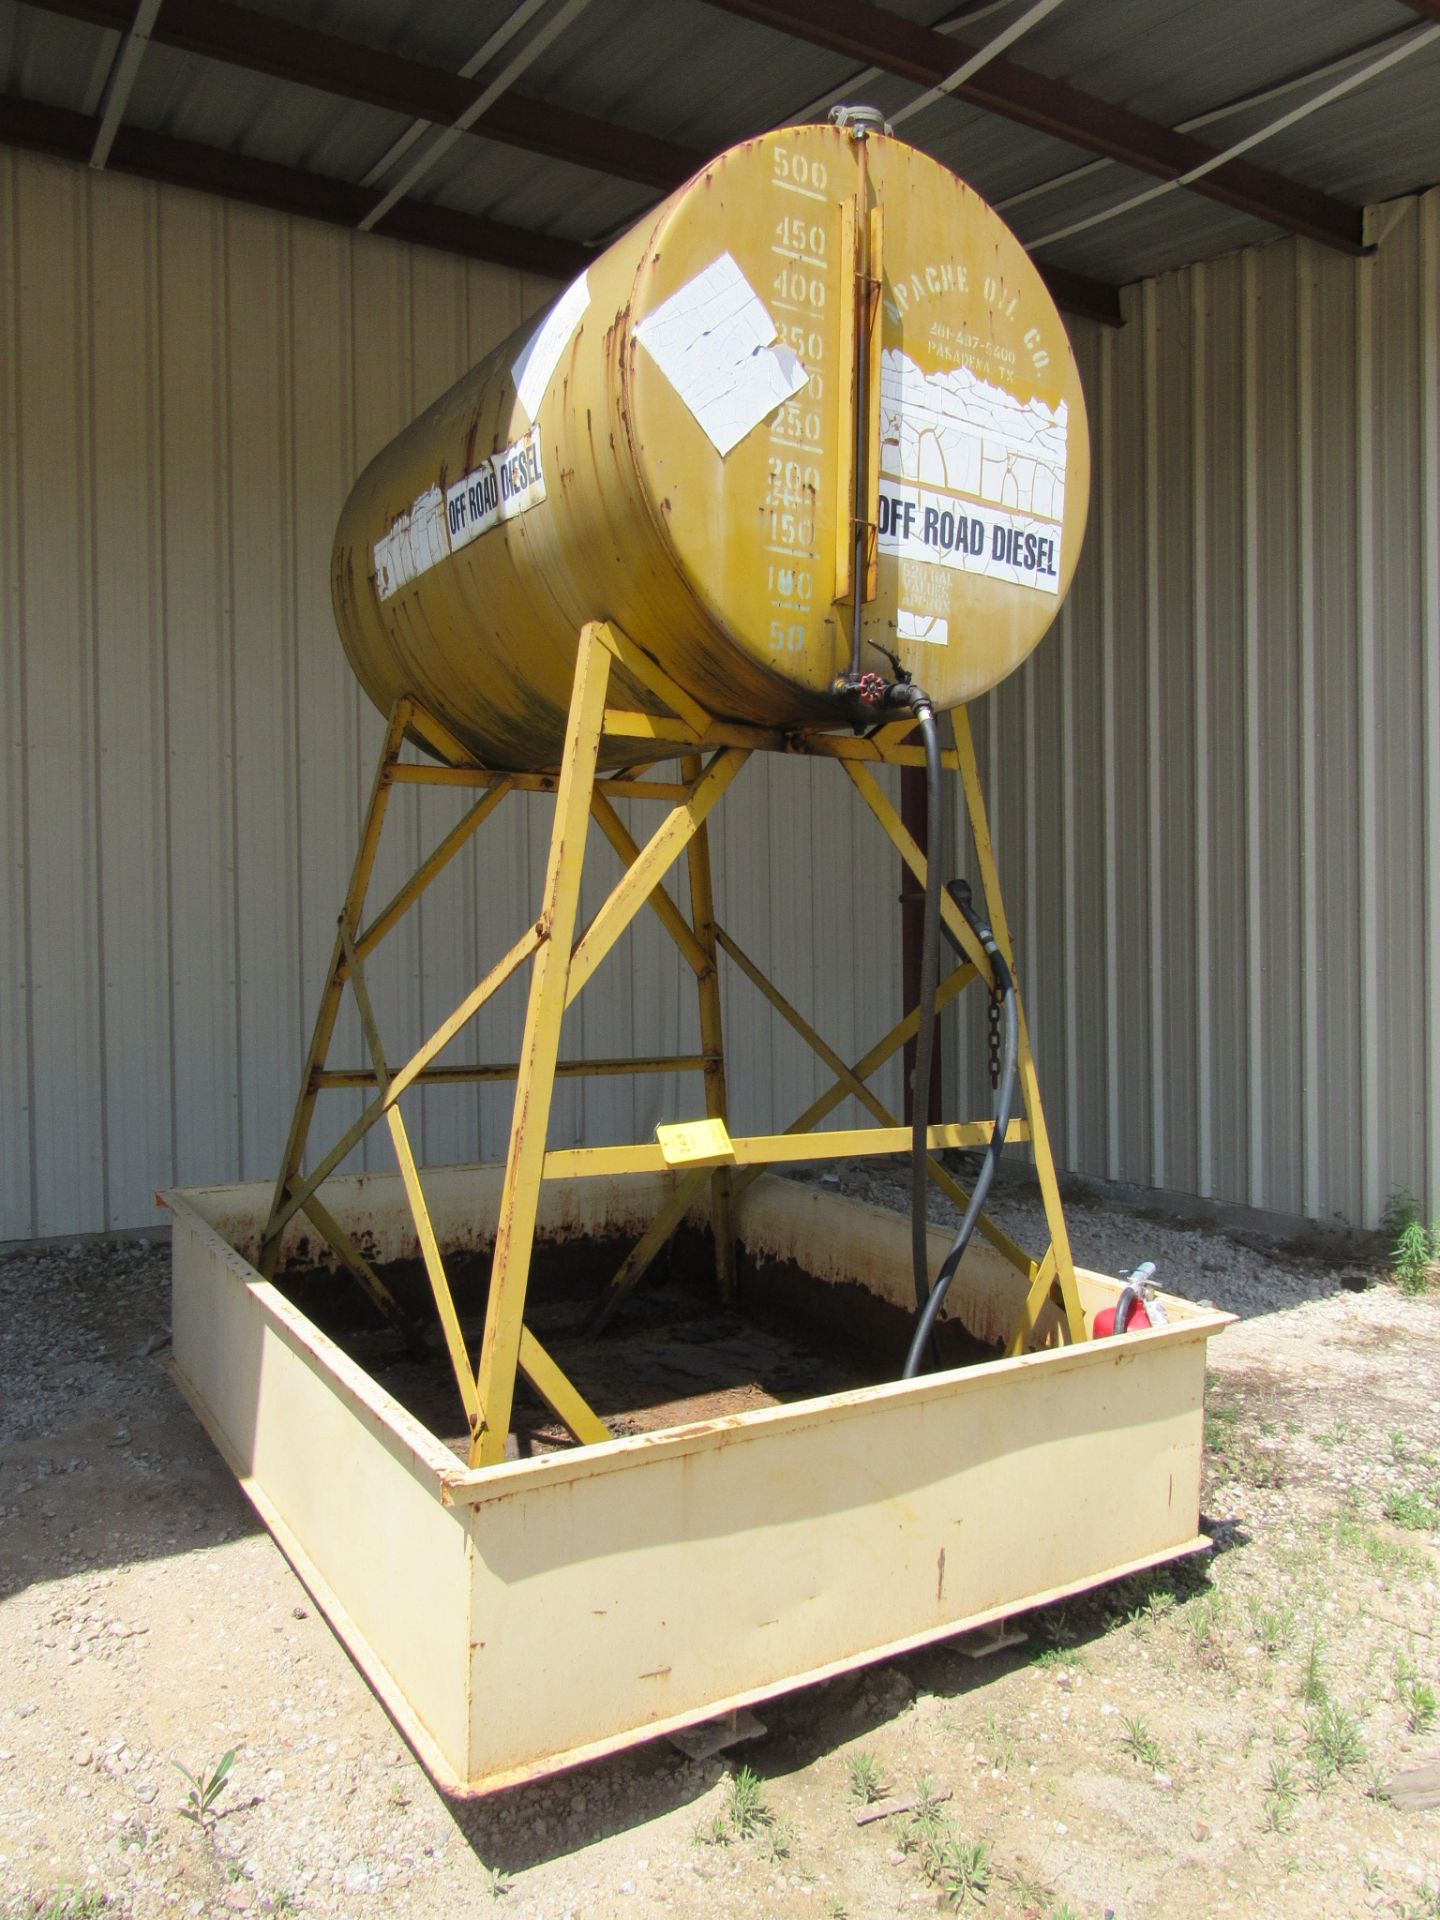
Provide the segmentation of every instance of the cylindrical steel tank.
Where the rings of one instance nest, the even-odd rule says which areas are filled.
[[[595,260],[554,306],[477,365],[369,464],[342,512],[333,557],[333,599],[345,648],[367,693],[385,711],[403,693],[423,701],[485,765],[539,770],[558,761],[581,624],[611,619],[715,717],[768,725],[841,724],[831,686],[851,661],[852,521],[873,521],[862,633],[897,656],[942,710],[982,693],[1020,664],[1054,619],[1079,555],[1089,491],[1088,437],[1079,380],[1064,327],[1033,265],[996,213],[940,164],[889,136],[807,125],[766,134],[720,156]],[[868,357],[868,476],[857,517],[853,475],[856,363]],[[879,283],[864,352],[857,270]],[[624,701],[655,710],[639,687],[622,687]],[[861,666],[890,670],[867,644]]]

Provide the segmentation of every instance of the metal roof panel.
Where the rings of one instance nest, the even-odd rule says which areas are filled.
[[[519,92],[708,152],[793,117],[833,87],[895,114],[921,90],[890,75],[855,78],[860,64],[697,0],[595,0],[522,76]],[[1107,0],[1104,6],[1061,5],[1009,51],[1016,62],[1174,126],[1323,65],[1344,52],[1418,29],[1414,14],[1396,0],[1288,0],[1284,7],[1247,0]],[[361,181],[412,123],[407,116],[197,57],[154,40],[145,55],[126,115],[130,124],[342,179]],[[1440,179],[1440,42],[1252,150],[1259,165],[1355,202],[1385,198]],[[995,201],[1022,238],[1034,240],[1154,183],[1059,139],[957,100],[943,100],[898,129]],[[458,141],[416,189],[417,198],[567,238],[599,242],[662,196],[655,190],[480,137]],[[1044,249],[1048,261],[1122,282],[1272,235],[1277,229],[1180,189]],[[397,0],[263,0],[287,19],[457,73],[511,12],[513,0],[463,0],[421,9]],[[0,86],[32,100],[93,113],[114,35],[23,3],[0,9]],[[954,18],[958,42],[982,44],[1015,17],[1025,0],[945,8],[930,0],[890,0],[891,11],[931,24]],[[1221,148],[1306,99],[1303,86],[1214,120],[1198,136]]]

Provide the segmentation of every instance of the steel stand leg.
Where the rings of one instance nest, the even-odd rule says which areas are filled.
[[[569,990],[572,944],[611,657],[591,623],[582,631],[555,810],[540,923],[541,942],[534,956],[477,1382],[482,1422],[469,1447],[471,1466],[502,1462],[512,1414],[516,1371],[520,1360],[524,1312],[562,1020]]]
[[[278,1224],[290,1185],[302,1166],[318,1090],[317,1077],[325,1062],[341,1004],[345,979],[345,957],[342,939],[338,934],[318,1012],[258,1264],[264,1278],[273,1279],[279,1252],[281,1228]],[[374,780],[342,912],[342,923],[354,929],[359,926],[392,787],[392,776],[412,713],[411,701],[401,699],[392,711]]]
[[[701,1047],[707,1058],[704,1081],[707,1116],[729,1122],[717,953],[717,934],[707,825],[701,824],[687,850],[693,931],[706,955],[707,967],[697,977]],[[735,1299],[736,1280],[731,1201],[731,1170],[721,1167],[710,1178],[712,1231],[714,1236],[717,1287],[721,1302],[728,1305]],[[688,782],[699,781],[703,763],[699,755],[682,759],[682,777]]]
[[[1053,1286],[1058,1285],[1065,1328],[1071,1342],[1083,1343],[1087,1336],[1061,1198],[1017,976],[1016,994],[1019,1029],[1018,1076],[1050,1239],[1050,1255],[1040,1264],[1007,1351],[1012,1356],[1022,1352]],[[1013,949],[1000,889],[967,708],[957,708],[951,716],[967,814],[980,872],[987,917],[1000,950],[1014,975]]]

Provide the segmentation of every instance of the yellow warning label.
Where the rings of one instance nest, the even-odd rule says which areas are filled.
[[[735,1160],[734,1148],[724,1121],[717,1117],[682,1123],[656,1126],[656,1137],[667,1165],[708,1165],[733,1164]]]

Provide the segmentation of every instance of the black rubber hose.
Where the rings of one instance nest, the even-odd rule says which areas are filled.
[[[922,1299],[917,1324],[901,1377],[908,1380],[917,1376],[926,1348],[933,1343],[935,1325],[950,1283],[968,1247],[991,1186],[1003,1147],[1013,1102],[1018,1056],[1018,1011],[1013,979],[991,931],[964,901],[956,901],[989,958],[996,990],[1002,999],[1004,1027],[1002,1062],[991,1143],[979,1172],[961,1226],[939,1270],[933,1289]],[[919,1173],[923,1179],[923,1159]]]
[[[912,1084],[912,1186],[911,1199],[912,1255],[917,1312],[923,1313],[929,1296],[927,1192],[928,1125],[936,1017],[941,917],[942,776],[938,724],[929,700],[921,700],[914,707],[922,738],[925,761],[927,814],[926,874],[914,1076]]]
[[[1117,1300],[1113,1328],[1114,1334],[1119,1335],[1126,1332],[1135,1307],[1139,1304],[1140,1294],[1135,1287],[1127,1285]]]
[[[926,783],[926,872],[912,1100],[911,1187],[912,1261],[917,1313],[923,1311],[929,1294],[926,1168],[928,1149],[929,1097],[935,1039],[941,929],[941,842],[943,822],[942,761],[937,721],[932,700],[890,657],[898,678],[882,687],[877,675],[859,676],[854,672],[835,681],[835,693],[857,707],[866,720],[877,725],[885,714],[909,713],[918,726],[922,741]],[[875,680],[877,691],[866,690],[866,680]]]

